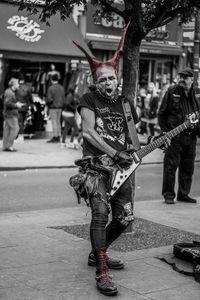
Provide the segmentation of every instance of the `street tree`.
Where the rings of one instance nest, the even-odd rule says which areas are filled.
[[[133,100],[135,95],[138,80],[139,64],[139,52],[142,40],[152,30],[169,23],[177,17],[181,23],[185,23],[191,20],[197,13],[200,8],[200,0],[123,0],[91,0],[91,4],[95,6],[96,10],[96,15],[106,18],[108,20],[112,20],[113,14],[117,14],[123,18],[125,24],[130,23],[125,39],[123,49],[123,94],[131,100]],[[71,16],[75,5],[83,5],[87,10],[88,0],[48,0],[44,1],[40,0],[18,0],[21,9],[26,9],[29,13],[34,14],[39,13],[39,19],[44,22],[48,22],[52,15],[59,13],[62,21]],[[38,4],[42,4],[40,10],[38,10]],[[115,5],[119,3],[123,5]]]

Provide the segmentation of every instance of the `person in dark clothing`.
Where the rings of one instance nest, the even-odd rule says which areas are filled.
[[[119,57],[119,52],[125,33],[125,31],[120,43],[120,45],[110,62],[100,62],[96,65],[94,60],[85,51],[85,50],[75,43],[85,54],[90,64],[91,71],[96,88],[94,91],[84,94],[80,101],[78,109],[81,116],[83,139],[83,157],[97,157],[98,155],[107,154],[111,164],[118,160],[122,167],[127,167],[131,165],[132,161],[131,155],[126,152],[128,140],[128,132],[127,128],[121,100],[117,93],[117,64]],[[93,184],[91,188],[94,192],[89,194],[90,205],[92,212],[92,217],[90,229],[90,234],[92,250],[88,258],[88,265],[92,266],[96,266],[96,284],[99,291],[106,295],[113,295],[117,294],[117,286],[113,283],[111,278],[108,274],[108,268],[123,269],[125,264],[120,260],[113,259],[108,256],[106,251],[109,246],[126,228],[134,219],[133,212],[133,200],[134,178],[129,178],[119,191],[112,203],[109,203],[107,199],[107,186],[108,178],[102,171],[99,178],[94,172],[92,179]],[[107,227],[110,205],[112,210],[113,217],[111,222]],[[134,109],[134,114],[136,117],[136,113]],[[135,116],[135,123],[137,119]]]
[[[83,159],[80,160],[80,174],[86,174],[86,179],[84,183],[84,187],[91,210],[92,217],[90,227],[90,237],[92,250],[88,258],[88,266],[96,266],[96,282],[97,288],[101,293],[109,296],[116,295],[118,291],[116,285],[112,280],[108,273],[108,268],[113,269],[124,269],[124,263],[119,259],[114,259],[108,256],[107,251],[108,247],[117,239],[134,220],[133,205],[135,184],[133,172],[120,187],[110,201],[109,196],[108,198],[110,182],[108,173],[102,171],[103,165],[113,169],[117,168],[128,169],[133,161],[133,157],[130,152],[136,139],[138,143],[137,134],[135,137],[135,141],[131,142],[125,113],[123,107],[123,97],[118,94],[118,66],[119,54],[125,35],[127,28],[126,27],[114,56],[109,61],[103,62],[94,59],[81,47],[75,43],[85,54],[90,64],[91,71],[96,89],[83,95],[78,106],[78,111],[81,115],[83,140]],[[137,124],[138,120],[136,111],[132,101],[130,101],[130,106],[133,118],[133,123]],[[102,168],[95,171],[96,164],[100,164]],[[111,210],[112,216],[111,222],[108,222]],[[83,163],[88,160],[88,163]]]
[[[177,201],[192,203],[196,203],[196,199],[191,198],[189,195],[191,188],[193,172],[194,172],[194,164],[196,152],[196,145],[197,137],[200,133],[199,128],[199,123],[184,131],[179,135],[172,139],[171,146],[166,149],[164,159],[162,194],[167,204],[175,204],[174,200],[176,195],[175,190],[175,184],[176,172],[178,168],[178,182]],[[158,122],[160,127],[163,132],[166,132],[176,127],[185,121],[186,116],[200,109],[200,104],[199,99],[196,98],[193,86],[193,72],[191,68],[187,68],[178,73],[180,77],[178,84],[169,88],[166,92],[163,98],[158,114]]]
[[[47,92],[46,103],[49,111],[49,115],[52,122],[53,136],[50,140],[46,141],[49,143],[53,143],[60,142],[61,132],[61,113],[64,105],[65,97],[64,87],[60,84],[58,82],[59,79],[57,74],[53,74],[51,78],[52,80],[52,85],[48,88]]]
[[[78,147],[78,145],[75,141],[74,143],[74,138],[79,135],[79,130],[75,116],[77,105],[77,104],[74,97],[74,90],[71,88],[69,88],[69,91],[65,99],[64,108],[62,114],[62,118],[64,121],[64,128],[62,134],[62,146],[64,146],[65,144],[66,137],[69,131],[69,129],[72,129],[71,135],[69,143],[67,143],[66,146],[70,148],[77,149]]]
[[[25,78],[23,74],[20,74],[19,77],[19,88],[16,92],[16,95],[17,101],[23,103],[24,105],[18,110],[19,114],[19,132],[18,137],[16,141],[23,143],[24,141],[24,125],[28,110],[33,106],[33,100],[32,96],[31,89],[25,82]]]

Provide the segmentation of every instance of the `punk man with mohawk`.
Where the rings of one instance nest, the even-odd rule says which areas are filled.
[[[83,48],[74,42],[79,49],[84,53],[89,63],[96,90],[83,95],[78,108],[82,122],[83,144],[83,162],[90,158],[95,158],[105,154],[107,155],[107,161],[108,165],[112,166],[116,164],[122,168],[127,168],[131,165],[133,158],[127,150],[130,147],[131,141],[129,137],[128,130],[122,104],[122,97],[118,95],[118,66],[119,54],[128,26],[126,26],[123,33],[117,49],[112,59],[102,62],[92,58]],[[108,178],[105,172],[96,172],[91,168],[88,173],[88,163],[87,165],[88,177],[85,184],[85,189],[89,198],[89,203],[92,215],[90,230],[90,234],[92,250],[88,258],[88,265],[92,266],[96,266],[96,282],[98,290],[105,295],[113,295],[117,294],[117,287],[108,274],[108,268],[113,269],[124,269],[124,263],[120,260],[114,259],[108,256],[106,252],[108,248],[121,234],[134,219],[133,210],[134,182],[134,175],[129,177],[116,193],[109,203],[107,198],[108,186]],[[135,109],[131,104],[132,115],[135,123],[138,121]],[[108,225],[109,214],[112,210],[112,220]]]

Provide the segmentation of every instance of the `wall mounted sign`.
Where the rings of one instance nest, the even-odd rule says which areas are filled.
[[[21,39],[28,42],[36,42],[40,40],[42,36],[41,34],[44,33],[44,30],[41,30],[39,24],[33,20],[29,20],[28,17],[20,16],[12,16],[8,21],[9,26],[7,26],[7,29],[9,29],[15,32],[16,32],[16,36]]]
[[[102,35],[104,36],[104,41],[107,41],[111,43],[110,37],[115,35],[120,38],[122,30],[124,26],[124,21],[121,16],[114,13],[113,12],[113,16],[112,20],[107,20],[99,15],[95,15],[95,7],[88,3],[88,8],[86,12],[87,20],[87,39],[93,41],[91,40],[96,40],[97,36]],[[160,27],[150,31],[146,37],[144,38],[143,42],[149,42],[161,44],[180,45],[182,41],[182,31],[181,27],[178,22],[177,18],[170,23],[165,26]],[[119,4],[118,9],[122,10],[122,6],[121,8]]]
[[[156,40],[157,41],[161,41],[165,42],[164,41],[169,39],[169,32],[164,29],[161,27],[162,28],[157,28],[152,30],[146,35],[145,40],[149,42]]]
[[[184,46],[188,46],[190,47],[194,46],[194,40],[195,24],[195,20],[193,19],[192,21],[187,23],[188,24],[183,24],[183,44]]]
[[[94,24],[104,26],[102,27],[112,28],[110,27],[117,28],[123,29],[124,25],[124,21],[122,17],[114,13],[111,15],[113,15],[113,19],[109,21],[106,19],[99,16],[94,17]]]

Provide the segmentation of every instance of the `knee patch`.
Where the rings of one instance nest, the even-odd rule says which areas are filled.
[[[109,206],[106,200],[104,200],[101,194],[99,194],[92,198],[90,202],[92,211],[92,221],[107,225],[108,220],[108,216],[110,211]]]
[[[130,201],[129,203],[125,204],[122,209],[121,214],[118,215],[116,219],[119,223],[126,227],[134,220],[134,216],[132,204]]]

